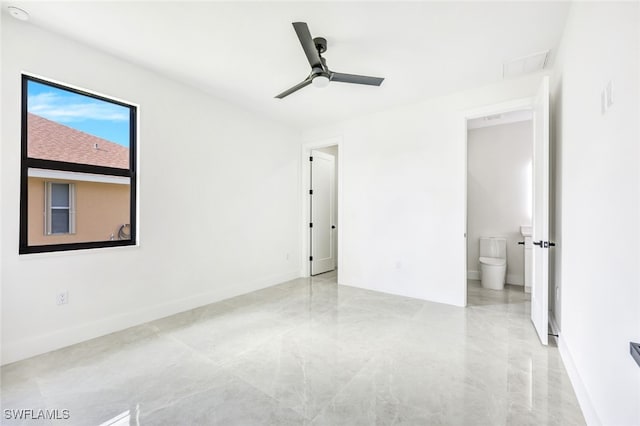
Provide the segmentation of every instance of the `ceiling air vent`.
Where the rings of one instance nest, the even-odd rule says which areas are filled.
[[[503,66],[503,78],[505,79],[512,78],[535,72],[544,69],[548,59],[549,54],[549,50],[545,51],[518,58],[504,63]]]

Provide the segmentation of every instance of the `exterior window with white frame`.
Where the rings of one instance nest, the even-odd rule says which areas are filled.
[[[22,75],[22,141],[19,254],[121,246],[136,244],[136,134],[137,108],[121,101],[27,75]]]

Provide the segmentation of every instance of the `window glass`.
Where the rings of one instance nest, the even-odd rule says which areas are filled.
[[[29,80],[27,84],[27,137],[28,157],[31,158],[125,169],[129,169],[130,121],[130,108],[36,81]]]
[[[66,234],[70,232],[69,215],[69,209],[55,209],[55,208],[51,210],[51,234]]]
[[[136,107],[103,97],[28,76],[23,76],[22,135],[23,160],[21,194],[20,253],[82,249],[136,244],[135,175]]]
[[[64,207],[69,208],[69,184],[51,183],[51,191],[52,207]]]

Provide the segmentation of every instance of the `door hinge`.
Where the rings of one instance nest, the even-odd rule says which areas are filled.
[[[309,227],[312,228],[313,228],[313,223],[309,223]]]
[[[309,261],[313,261],[313,256],[310,256],[309,259]]]
[[[313,160],[313,156],[310,156],[309,159],[310,162],[314,161]]]
[[[311,195],[313,195],[313,191],[311,188],[309,191],[310,196]]]

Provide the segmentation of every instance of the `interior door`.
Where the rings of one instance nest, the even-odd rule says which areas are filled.
[[[333,221],[335,208],[334,204],[335,178],[335,156],[317,151],[311,151],[310,166],[311,173],[310,180],[310,210],[311,214],[310,227],[310,247],[311,275],[315,275],[334,270],[336,261],[335,257],[333,240],[335,227]]]
[[[549,77],[545,76],[536,95],[533,108],[533,129],[534,133],[533,162],[533,236],[534,244],[532,252],[533,256],[533,276],[531,294],[531,318],[542,344],[547,345],[548,341],[548,292],[549,264],[549,122]]]

